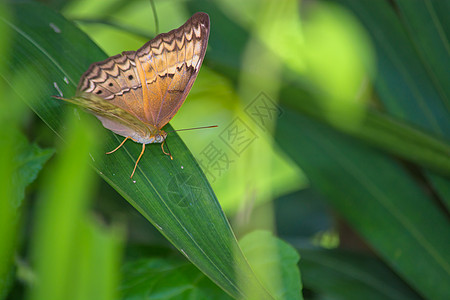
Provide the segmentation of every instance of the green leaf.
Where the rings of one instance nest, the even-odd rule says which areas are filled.
[[[229,299],[231,298],[215,286],[201,273],[191,265],[174,258],[164,259],[153,258],[155,259],[140,259],[126,264],[124,268],[124,279],[121,289],[125,299],[139,299],[145,297],[156,299]],[[276,299],[303,299],[301,293],[301,282],[298,267],[299,255],[290,245],[272,236],[270,232],[255,231],[242,238],[239,243],[244,253],[248,258],[252,268],[272,293]]]
[[[397,1],[395,2],[399,15],[399,20],[402,24],[408,37],[411,41],[411,46],[416,52],[420,62],[423,66],[434,88],[440,96],[441,101],[447,109],[450,109],[450,86],[448,83],[448,71],[450,68],[450,51],[448,37],[450,29],[447,12],[450,10],[450,3],[447,1],[434,0],[426,1]],[[448,131],[443,133],[450,138]],[[445,122],[445,120],[439,120],[439,122]]]
[[[439,95],[443,104],[447,110],[447,120],[449,119],[450,103],[450,86],[448,83],[448,71],[450,68],[450,49],[449,42],[450,24],[446,14],[450,9],[450,3],[447,1],[432,0],[430,1],[395,1],[399,9],[400,19],[415,50],[416,50],[418,58],[423,65],[435,89]],[[446,205],[448,210],[450,210],[450,181],[438,175],[427,172],[426,174],[434,186]],[[450,126],[448,122],[445,128],[444,136],[449,140],[450,138]],[[435,113],[437,118],[441,117]],[[446,120],[439,120],[440,123]]]
[[[168,140],[174,160],[172,161],[162,153],[159,145],[149,145],[132,180],[128,177],[141,150],[141,145],[129,141],[121,149],[110,155],[91,153],[92,163],[102,177],[142,214],[157,227],[162,234],[203,272],[228,293],[237,298],[245,298],[247,291],[257,291],[260,300],[272,298],[255,277],[239,248],[229,225],[208,182],[194,159],[182,141],[175,133],[171,133]],[[13,55],[9,61],[10,72],[15,76],[8,76],[8,83],[21,98],[26,101],[41,119],[60,136],[65,131],[61,114],[75,109],[49,97],[61,93],[67,97],[74,95],[76,82],[81,75],[88,67],[90,63],[104,59],[106,55],[88,39],[89,38],[61,16],[38,4],[25,2],[12,4],[16,19],[12,22],[3,19],[15,33]],[[120,142],[121,138],[103,129],[105,141],[101,149],[104,152],[114,149]],[[79,112],[82,121],[91,117]],[[166,129],[171,130],[170,125]]]
[[[422,294],[434,299],[444,299],[448,289],[444,283],[450,281],[450,255],[447,248],[450,243],[450,225],[447,218],[431,198],[398,162],[364,144],[331,129],[325,125],[305,116],[288,111],[280,120],[275,137],[281,146],[306,173],[314,189],[320,191],[333,206],[400,276],[406,280],[415,289]]]
[[[449,1],[432,0],[428,1],[397,1],[393,4],[386,1],[357,1],[339,0],[355,12],[372,36],[376,49],[378,60],[378,74],[375,85],[379,97],[387,111],[392,115],[407,122],[415,125],[437,137],[444,139],[448,142],[450,138],[450,87],[448,83],[448,70],[450,66],[450,53],[448,39],[450,28],[448,18],[445,12],[449,10]],[[427,171],[425,174],[448,208],[450,208],[450,182],[446,171],[447,179]],[[395,11],[391,5],[395,5]]]
[[[436,86],[435,75],[430,75],[429,71],[433,72],[427,64],[432,61],[428,58],[419,56],[416,47],[406,33],[406,29],[390,5],[388,1],[373,1],[367,0],[355,2],[355,1],[342,0],[341,2],[346,3],[359,17],[362,23],[366,26],[374,41],[378,59],[378,74],[375,84],[380,99],[391,114],[399,118],[412,123],[439,136],[450,138],[450,118],[448,118],[448,106],[442,97],[443,88]],[[425,8],[417,11],[417,15],[429,14],[427,30],[431,30],[437,33],[428,37],[442,38],[437,32],[431,17],[434,13]],[[398,1],[405,2],[401,6],[407,7],[419,5],[418,1]],[[436,57],[448,64],[448,60],[436,53]],[[422,5],[429,8],[434,6],[423,3]],[[441,51],[440,47],[433,51]]]
[[[317,96],[309,95],[301,95],[300,97],[308,99],[308,101],[300,101],[288,94],[294,91],[286,92],[290,89],[286,89],[282,93],[284,103],[294,110],[313,117],[339,130],[373,145],[392,154],[441,174],[448,176],[450,175],[450,145],[445,140],[441,140],[419,129],[411,126],[386,114],[369,109],[365,111],[357,126],[341,126],[329,119],[323,107],[326,106],[327,101]],[[299,95],[303,92],[298,88],[296,91]]]
[[[218,299],[222,299],[227,300],[232,298],[225,293],[194,266],[178,259],[172,258],[162,259],[158,258],[142,259],[128,263],[124,267],[124,279],[120,289],[124,299],[141,299],[145,298],[156,299],[193,299],[197,300]]]
[[[37,144],[29,144],[25,137],[17,132],[14,143],[15,143],[14,147],[16,170],[12,179],[12,185],[15,190],[15,198],[20,202],[14,205],[19,206],[23,200],[25,195],[25,188],[36,179],[37,175],[43,166],[54,153],[54,149],[41,149]]]
[[[397,276],[389,268],[376,258],[351,252],[332,250],[310,249],[299,249],[302,254],[302,258],[300,265],[303,274],[302,278],[306,287],[318,294],[325,295],[332,299],[353,300],[364,299],[371,300],[384,299],[389,300],[400,299],[423,299],[416,294]]]
[[[241,238],[239,243],[244,253],[248,258],[250,264],[257,275],[273,295],[276,295],[276,299],[303,299],[302,294],[302,284],[298,267],[300,256],[294,248],[282,240],[275,237],[268,231],[255,231]]]

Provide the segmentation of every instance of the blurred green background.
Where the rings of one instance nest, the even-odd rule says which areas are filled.
[[[231,298],[275,299],[448,299],[450,292],[450,183],[450,91],[449,0],[343,0],[321,1],[222,0],[198,1],[160,0],[104,1],[78,0],[1,2],[0,11],[0,124],[4,129],[0,135],[0,191],[0,299],[227,299]],[[125,51],[138,49],[157,34],[177,28],[198,10],[210,15],[211,29],[206,58],[188,98],[170,124],[175,130],[218,124],[218,128],[182,132],[170,135],[167,140],[176,162],[169,164],[157,145],[149,147],[142,159],[142,171],[132,183],[128,177],[140,147],[129,141],[124,154],[103,155],[120,141],[87,114],[49,98],[53,95],[73,96],[79,78],[91,63]],[[235,235],[243,252],[235,248]]]

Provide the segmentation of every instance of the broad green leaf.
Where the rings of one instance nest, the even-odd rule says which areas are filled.
[[[431,82],[434,88],[438,93],[444,106],[450,110],[450,86],[448,83],[448,71],[450,68],[450,60],[449,35],[450,29],[447,15],[440,14],[450,11],[450,2],[437,0],[421,1],[396,1],[395,3],[399,10],[399,20],[402,24],[408,37],[411,41],[411,48],[415,49],[420,62],[422,63]],[[449,133],[445,132],[446,138],[450,137]],[[440,120],[441,123],[446,120]]]
[[[171,258],[162,259],[158,258],[152,258],[150,259],[141,259],[125,264],[123,272],[124,279],[120,288],[124,299],[168,299],[187,299],[198,300],[219,299],[228,300],[232,298],[211,281],[193,265],[179,259]]]
[[[430,133],[434,136],[444,139],[448,142],[450,138],[450,90],[448,82],[448,70],[450,66],[449,34],[450,30],[448,18],[444,12],[449,11],[449,2],[437,0],[423,1],[396,1],[392,4],[388,1],[358,1],[338,0],[353,10],[367,28],[373,39],[376,49],[378,60],[378,74],[375,84],[376,91],[385,108],[389,113]],[[449,180],[431,172],[424,172],[438,194],[449,208],[450,204]]]
[[[245,255],[249,258],[249,262],[255,272],[273,295],[276,295],[276,299],[284,299],[288,300],[303,299],[302,292],[302,284],[298,267],[300,256],[294,248],[282,240],[277,238],[267,231],[255,231],[248,234],[241,239],[239,243]]]
[[[139,299],[146,297],[153,299],[231,299],[193,266],[174,258],[163,259],[155,258],[151,259],[140,259],[127,263],[124,268],[124,280],[120,288],[125,299]],[[299,255],[291,246],[276,238],[268,232],[256,231],[247,235],[238,242],[249,259],[250,264],[255,272],[277,299],[303,299],[301,293],[301,282],[298,267]]]
[[[450,118],[448,118],[448,107],[442,99],[440,91],[435,85],[434,76],[430,76],[424,63],[431,62],[426,57],[420,58],[417,54],[416,48],[407,35],[405,27],[388,1],[353,1],[341,0],[357,13],[361,21],[367,28],[373,39],[377,53],[378,65],[378,75],[376,79],[375,86],[382,102],[390,113],[399,118],[412,123],[439,136],[450,137]],[[406,2],[419,2],[417,1],[402,1]],[[445,57],[440,58],[445,61]],[[411,5],[404,3],[405,6]]]
[[[282,100],[289,108],[307,115],[328,124],[336,129],[369,143],[385,151],[444,175],[450,175],[450,144],[427,133],[400,120],[383,113],[370,109],[365,111],[360,120],[358,126],[340,126],[328,118],[321,104],[325,105],[327,101],[322,99],[316,95],[306,94],[300,89],[295,89],[300,97],[308,100],[300,100],[291,96],[287,90],[282,92]]]
[[[426,70],[428,75],[432,82],[435,89],[439,94],[442,102],[447,110],[447,119],[450,118],[450,89],[448,71],[450,68],[450,47],[449,42],[450,24],[446,12],[450,11],[450,1],[430,0],[432,1],[396,1],[400,15],[400,19],[417,53],[418,57]],[[446,205],[448,210],[450,210],[450,181],[447,179],[427,171],[426,174],[433,184],[437,192]],[[450,137],[450,126],[448,126],[444,135],[449,141]]]
[[[311,181],[312,187],[324,195],[333,206],[397,273],[422,295],[435,299],[443,299],[448,291],[446,284],[450,279],[450,255],[447,248],[450,243],[450,225],[447,218],[422,187],[410,177],[409,173],[396,161],[358,141],[334,131],[325,125],[305,116],[287,111],[279,123],[276,138],[280,145],[303,169]]]
[[[302,277],[305,287],[312,290],[317,294],[330,297],[332,299],[353,300],[364,299],[371,300],[384,299],[388,300],[415,299],[423,299],[413,292],[409,286],[408,286],[385,265],[379,260],[370,256],[349,252],[333,250],[313,249],[300,249],[302,256],[300,263],[302,271]]]
[[[174,160],[172,161],[161,152],[160,145],[149,145],[132,180],[128,177],[141,150],[141,145],[129,141],[121,149],[110,155],[91,153],[92,163],[102,177],[142,214],[158,228],[161,233],[201,270],[228,293],[237,298],[246,298],[246,290],[258,291],[260,299],[271,298],[256,278],[246,261],[239,248],[227,220],[222,211],[212,190],[196,162],[182,141],[174,132],[167,137]],[[62,17],[37,3],[16,3],[11,6],[15,13],[15,20],[11,22],[3,19],[15,33],[14,38],[15,45],[12,57],[9,61],[10,72],[15,75],[20,74],[21,80],[27,84],[18,89],[13,76],[8,76],[8,83],[21,98],[28,103],[40,118],[59,135],[65,131],[61,117],[64,111],[71,112],[75,109],[49,97],[61,93],[67,97],[73,96],[78,79],[91,63],[105,58],[105,54],[89,40],[90,39]],[[102,134],[106,137],[100,152],[105,152],[115,148],[122,141],[119,137],[103,129]],[[81,112],[75,111],[84,120],[91,117]],[[168,132],[172,128],[167,126]]]

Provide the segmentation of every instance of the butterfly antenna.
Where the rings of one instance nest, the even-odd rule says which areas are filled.
[[[108,152],[105,153],[107,154],[111,154],[118,150],[122,145],[123,147],[123,145],[129,137],[126,137],[121,143],[120,145],[113,150]]]
[[[168,144],[166,144],[168,151],[168,153],[165,152],[164,147],[163,147],[165,142],[167,141],[165,139],[161,145],[162,150],[164,154],[170,156],[171,160],[173,160],[173,156],[171,154],[170,150],[168,146]]]
[[[209,126],[199,127],[194,128],[178,129],[179,130],[165,131],[168,132],[177,132],[182,131],[195,130],[200,129],[215,128],[219,126],[217,125],[213,125]]]
[[[142,150],[135,164],[135,166],[131,175],[130,178],[132,178],[134,174],[137,167],[138,163],[140,160],[145,150],[145,145],[143,142],[142,146]]]

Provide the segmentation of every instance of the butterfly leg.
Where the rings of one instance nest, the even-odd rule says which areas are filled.
[[[115,152],[117,150],[122,146],[123,146],[123,145],[128,138],[129,138],[131,137],[126,137],[121,143],[120,145],[113,150],[109,152],[106,152],[106,154],[111,154]]]
[[[145,145],[143,142],[142,146],[142,150],[135,164],[135,166],[131,175],[130,178],[132,178],[134,174],[137,167],[138,163],[140,160],[145,150]]]
[[[163,146],[164,146],[165,140],[161,143],[162,152],[166,155],[170,156],[171,160],[173,160],[173,158],[171,154],[169,149],[168,148],[169,153],[166,153]]]

